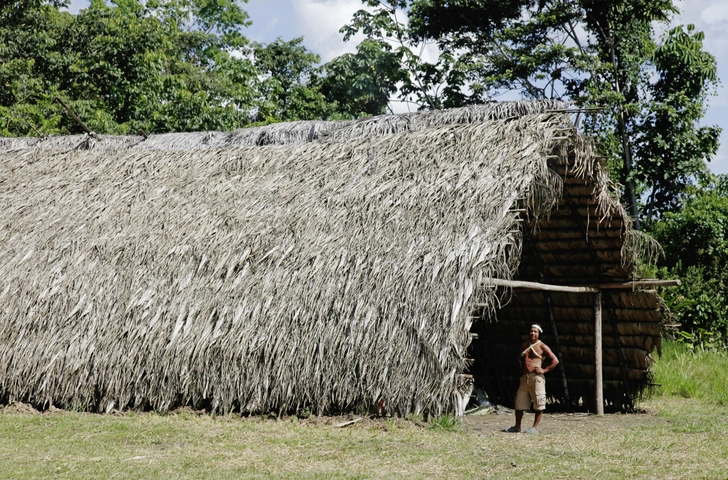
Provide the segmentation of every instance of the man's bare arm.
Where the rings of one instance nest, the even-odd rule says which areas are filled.
[[[548,356],[550,360],[547,366],[536,369],[536,373],[545,373],[552,370],[559,364],[559,360],[548,346],[542,343],[542,352],[544,353],[544,357]]]

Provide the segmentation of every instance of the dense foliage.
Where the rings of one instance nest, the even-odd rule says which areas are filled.
[[[357,55],[341,57],[322,70],[319,56],[306,49],[301,38],[286,42],[280,39],[268,44],[251,44],[242,33],[251,22],[237,0],[92,0],[90,6],[73,15],[63,9],[67,0],[17,0],[0,6],[0,135],[15,136],[84,132],[83,127],[64,111],[58,99],[71,107],[93,132],[114,134],[235,129],[251,124],[305,119],[350,118],[384,112],[397,75],[390,75],[387,55],[370,56],[365,45]]]
[[[273,122],[283,120],[302,120],[314,118],[326,118],[331,112],[330,105],[318,85],[319,67],[320,57],[306,49],[303,43],[303,38],[297,38],[287,42],[280,38],[269,44],[254,44],[253,51],[256,67],[261,76],[258,86],[258,109],[256,117],[261,121]]]
[[[75,16],[59,9],[57,4],[23,1],[0,8],[3,15],[12,15],[16,20],[11,24],[4,22],[0,28],[0,76],[6,92],[0,99],[1,114],[7,120],[0,127],[0,134],[13,135],[64,133],[79,133],[83,130],[53,100],[60,97],[95,131],[101,133],[125,133],[141,129],[152,132],[210,129],[228,129],[249,122],[246,110],[252,103],[255,74],[252,61],[232,55],[233,49],[245,47],[246,41],[238,31],[248,23],[247,15],[235,2],[224,0],[179,0],[153,1],[121,0],[108,4],[100,0],[93,0],[89,8],[82,10]]]
[[[660,273],[663,277],[682,279],[681,287],[668,289],[665,294],[668,305],[681,326],[681,338],[691,344],[706,347],[725,347],[728,343],[728,246],[728,176],[722,175],[703,187],[693,189],[692,194],[685,200],[684,207],[678,211],[665,213],[662,218],[651,226],[651,232],[666,250]]]

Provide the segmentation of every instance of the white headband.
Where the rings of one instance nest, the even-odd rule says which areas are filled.
[[[536,324],[534,324],[530,327],[536,329],[540,332],[538,333],[543,333],[543,330],[540,325]]]

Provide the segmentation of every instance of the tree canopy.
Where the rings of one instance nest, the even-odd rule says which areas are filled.
[[[299,38],[287,43],[279,40],[268,45],[251,44],[242,32],[251,23],[246,13],[235,0],[93,0],[90,6],[74,16],[62,9],[66,1],[22,0],[0,6],[0,89],[0,134],[13,136],[83,132],[83,128],[62,110],[57,98],[67,104],[94,131],[99,133],[160,132],[235,129],[252,123],[327,117],[331,112],[320,86],[318,56],[307,50]]]
[[[246,109],[253,101],[254,70],[251,60],[231,55],[232,49],[245,47],[246,41],[239,31],[248,23],[247,14],[234,2],[223,0],[165,0],[157,1],[119,0],[107,4],[101,0],[92,0],[90,7],[82,10],[75,16],[59,9],[59,2],[30,2],[18,14],[10,7],[2,7],[2,15],[15,15],[15,24],[0,26],[0,77],[3,84],[12,86],[0,100],[3,116],[7,119],[1,133],[7,135],[45,134],[62,132],[79,133],[82,129],[53,102],[56,97],[65,101],[95,132],[124,133],[141,129],[152,132],[231,128],[249,122]]]

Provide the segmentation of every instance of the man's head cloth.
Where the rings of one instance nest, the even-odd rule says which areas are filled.
[[[538,324],[534,324],[531,326],[532,330],[534,328],[538,330],[539,334],[542,334],[543,332],[543,331],[542,327]]]

